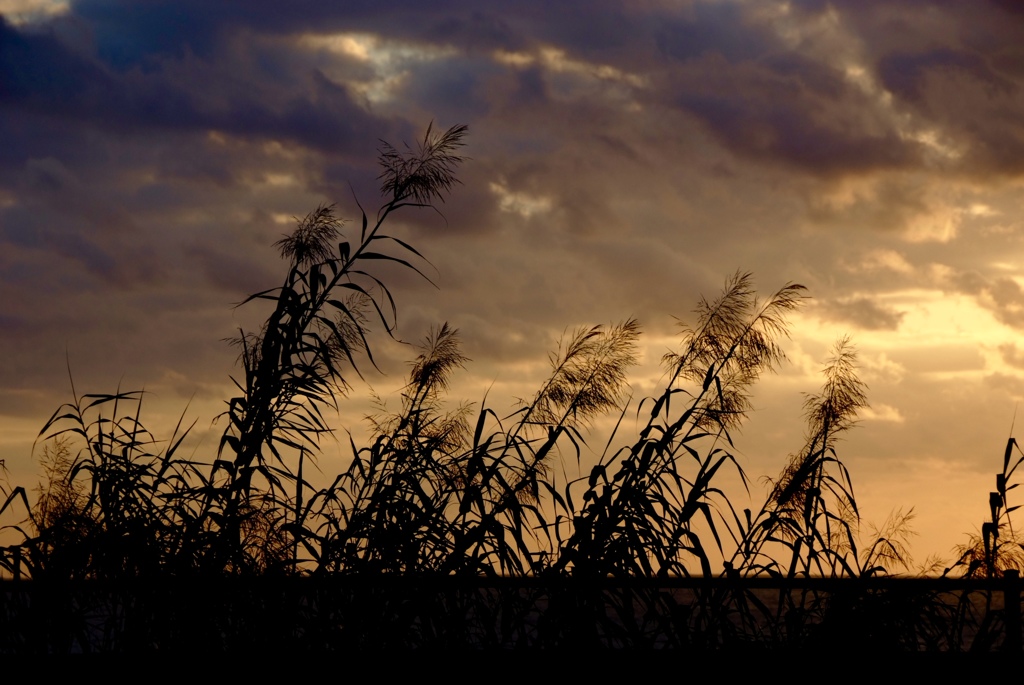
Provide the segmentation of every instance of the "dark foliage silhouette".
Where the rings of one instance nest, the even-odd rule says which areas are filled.
[[[275,244],[287,266],[282,284],[247,298],[273,307],[260,330],[238,332],[239,367],[217,451],[207,462],[178,455],[189,429],[181,420],[167,441],[157,441],[141,423],[143,393],[77,394],[51,416],[38,436],[45,476],[33,502],[24,487],[4,487],[1,513],[20,540],[0,550],[0,570],[22,589],[7,595],[0,651],[69,651],[296,645],[309,649],[429,646],[613,646],[715,649],[734,647],[813,647],[841,639],[876,648],[955,650],[998,643],[1012,622],[1006,613],[993,627],[992,593],[899,592],[872,585],[821,586],[824,579],[864,582],[882,579],[910,564],[905,542],[912,514],[899,514],[865,538],[850,474],[838,453],[838,441],[867,402],[850,341],[840,339],[823,371],[824,387],[806,400],[807,439],[772,482],[760,511],[738,510],[724,484],[727,471],[750,485],[733,447],[733,435],[746,416],[754,383],[786,361],[780,342],[790,333],[786,318],[806,298],[803,285],[789,283],[765,299],[757,296],[750,273],[732,275],[718,298],[698,301],[693,325],[681,324],[678,349],[665,355],[663,386],[650,397],[631,402],[627,380],[642,330],[636,319],[572,330],[550,356],[551,371],[534,396],[505,415],[488,406],[446,402],[452,376],[467,363],[456,329],[443,322],[420,343],[396,412],[381,407],[366,445],[351,444],[352,462],[325,487],[306,478],[331,427],[328,418],[374,358],[370,327],[395,333],[397,306],[377,267],[385,262],[420,274],[424,258],[413,246],[384,230],[394,212],[436,207],[454,187],[467,127],[458,125],[438,134],[431,127],[415,148],[380,147],[382,206],[350,227],[326,204],[313,210]],[[954,566],[966,578],[995,579],[1022,564],[1006,498],[1016,469],[1011,438],[991,502],[992,518]],[[594,458],[586,441],[595,419],[619,417],[605,449],[582,477],[566,480],[564,466]],[[636,412],[637,433],[625,436],[626,417]]]

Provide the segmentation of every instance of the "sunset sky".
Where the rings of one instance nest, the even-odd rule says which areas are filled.
[[[631,379],[634,402],[657,389],[661,359],[701,295],[713,298],[736,270],[750,271],[766,296],[790,281],[806,285],[810,299],[792,319],[787,364],[755,388],[751,418],[734,440],[757,507],[764,494],[763,476],[776,476],[803,441],[802,394],[816,392],[830,345],[845,334],[855,343],[871,407],[839,446],[867,522],[882,522],[893,509],[915,507],[915,561],[936,555],[951,561],[953,547],[981,526],[1013,421],[1024,439],[1024,160],[1024,4],[1012,1],[938,2],[919,0],[641,0],[316,2],[173,0],[0,0],[0,451],[13,483],[34,483],[33,438],[56,408],[71,398],[68,361],[79,393],[146,388],[143,420],[161,438],[183,412],[195,425],[196,459],[209,459],[223,425],[210,426],[230,395],[237,351],[223,341],[267,314],[257,307],[232,308],[248,294],[280,284],[285,266],[271,245],[319,203],[336,203],[340,217],[379,205],[377,151],[381,141],[414,144],[428,126],[469,125],[460,182],[438,212],[410,211],[395,217],[388,230],[423,252],[434,287],[409,272],[385,272],[398,306],[398,337],[413,343],[444,320],[459,329],[470,363],[454,384],[453,396],[506,411],[535,392],[561,335],[573,327],[638,318],[644,327],[643,360]],[[388,399],[415,352],[382,336],[374,339],[383,375],[364,365],[366,381]],[[356,431],[370,408],[367,385],[353,377],[354,392],[333,421]],[[345,441],[326,445],[319,468],[333,474],[345,466]]]

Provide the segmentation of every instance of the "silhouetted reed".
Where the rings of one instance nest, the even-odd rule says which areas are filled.
[[[327,486],[317,487],[306,476],[330,427],[324,414],[338,407],[361,363],[374,364],[369,324],[393,334],[397,304],[374,268],[385,262],[420,273],[421,253],[383,228],[394,212],[435,205],[452,189],[467,127],[457,126],[402,151],[384,143],[381,151],[383,204],[372,218],[364,212],[351,236],[328,204],[319,206],[276,244],[288,267],[282,285],[249,296],[274,307],[260,330],[237,335],[240,369],[216,454],[206,463],[177,454],[191,427],[177,426],[167,442],[157,442],[141,423],[142,393],[77,394],[50,417],[40,433],[44,478],[33,504],[24,487],[5,488],[1,515],[24,518],[13,525],[22,540],[0,550],[0,568],[8,577],[0,651],[223,649],[276,643],[306,649],[381,647],[641,647],[697,650],[816,647],[842,640],[874,648],[955,650],[999,642],[989,587],[981,607],[970,592],[906,592],[864,583],[908,566],[905,539],[912,514],[898,514],[864,541],[850,473],[839,456],[837,442],[867,402],[853,347],[840,339],[826,365],[822,390],[806,399],[806,444],[789,459],[758,512],[737,510],[723,483],[726,470],[748,484],[730,436],[745,419],[754,383],[785,360],[786,317],[804,300],[804,286],[790,283],[762,300],[746,272],[731,276],[719,298],[699,300],[693,325],[681,325],[679,347],[664,357],[664,386],[632,409],[625,390],[641,331],[637,320],[581,328],[567,335],[550,358],[551,371],[534,396],[507,415],[465,403],[446,405],[452,375],[465,365],[457,330],[444,322],[422,341],[395,413],[380,409],[366,445],[351,443],[352,463]],[[1016,467],[1011,438],[991,502],[992,519],[954,565],[966,579],[995,578],[1022,559],[1006,499]],[[582,461],[589,425],[608,413],[620,417],[605,449],[583,478],[560,484],[555,477],[563,460]],[[623,435],[623,419],[633,410],[644,420],[635,435]]]

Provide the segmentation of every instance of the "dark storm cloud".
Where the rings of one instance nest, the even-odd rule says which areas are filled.
[[[110,240],[92,237],[97,231],[95,225],[76,216],[62,216],[58,213],[44,210],[32,212],[19,207],[14,207],[0,213],[0,221],[4,225],[0,235],[9,248],[24,248],[44,250],[54,256],[63,258],[59,263],[64,269],[68,263],[78,264],[98,278],[120,285],[138,284],[154,279],[160,270],[158,261],[153,260],[151,250],[125,250],[119,245],[112,245]]]
[[[202,273],[209,282],[231,293],[243,293],[250,294],[264,290],[278,279],[278,274],[271,271],[263,264],[254,260],[248,255],[231,253],[226,250],[200,244],[194,244],[184,249],[185,256],[201,269]]]
[[[874,188],[872,193],[838,205],[831,202],[828,197],[814,196],[808,198],[808,216],[821,225],[833,225],[855,230],[864,228],[882,231],[902,232],[907,230],[917,217],[928,212],[934,201],[929,195],[930,184],[926,180],[911,178],[888,179]]]
[[[918,53],[895,53],[884,56],[878,63],[879,75],[892,94],[936,124],[965,150],[966,156],[959,166],[974,173],[989,171],[1017,174],[1024,170],[1024,146],[1021,142],[1024,126],[1015,113],[1024,101],[1021,85],[1022,72],[1013,73],[997,66],[997,50],[986,53],[965,49],[942,48]]]
[[[855,33],[878,79],[892,96],[896,110],[913,115],[921,126],[931,128],[959,150],[955,158],[943,160],[944,169],[979,178],[989,173],[1019,175],[1024,171],[1024,125],[1017,114],[1024,105],[1024,45],[1020,41],[1021,23],[1019,3],[991,2],[967,3],[918,1],[905,3],[841,1],[818,7],[817,11],[835,11]]]
[[[291,140],[324,152],[348,152],[371,131],[384,138],[410,134],[410,127],[371,114],[346,86],[308,64],[293,63],[276,76],[260,65],[288,65],[299,52],[256,46],[246,60],[225,61],[231,45],[247,36],[363,31],[439,45],[456,45],[472,53],[498,48],[513,50],[549,43],[579,57],[621,65],[651,79],[651,91],[643,99],[698,119],[722,146],[741,156],[825,176],[909,168],[922,161],[922,145],[869,114],[876,105],[850,84],[836,64],[827,64],[782,41],[776,31],[746,4],[696,2],[675,10],[659,7],[629,10],[612,2],[590,5],[569,3],[545,10],[535,3],[522,3],[511,9],[454,1],[434,5],[392,4],[384,11],[370,3],[349,3],[343,10],[315,3],[287,7],[261,2],[229,7],[199,2],[155,2],[142,12],[135,3],[92,0],[73,4],[74,15],[91,26],[99,63],[66,49],[51,35],[22,35],[9,26],[4,28],[5,55],[22,65],[6,96],[23,105],[116,127],[152,126],[219,130],[242,136]],[[988,56],[965,52],[960,45],[919,52],[890,50],[882,40],[868,35],[879,80],[900,99],[928,114],[938,103],[926,107],[926,75],[961,71],[1005,100],[1015,81],[992,67]],[[443,118],[481,119],[491,115],[500,69],[458,58],[418,67],[402,93]],[[984,133],[974,119],[947,122],[958,135],[975,141],[970,163],[1015,168],[1015,150],[995,144],[997,135]],[[545,76],[535,69],[517,72],[523,99],[545,104]],[[839,10],[854,23],[890,36],[902,25],[891,18],[864,19],[840,2]],[[807,4],[801,14],[811,18],[833,6]],[[167,62],[184,63],[197,62],[170,75]],[[296,85],[289,90],[279,83],[286,80]]]
[[[842,1],[833,3],[799,2],[788,15],[790,37],[783,41],[758,3],[694,3],[679,13],[657,10],[657,22],[633,22],[634,28],[650,30],[658,51],[676,64],[666,69],[650,56],[644,65],[654,80],[655,100],[697,118],[722,146],[740,156],[828,177],[914,169],[927,162],[955,175],[978,177],[992,172],[1017,175],[1024,171],[1024,123],[1018,113],[1024,105],[1024,45],[1020,42],[1021,18],[1007,14],[1008,4],[922,2],[905,3]],[[847,69],[857,67],[886,90],[878,93],[851,79]],[[938,149],[922,142],[921,134],[938,137]],[[881,96],[892,97],[893,106],[885,105]]]
[[[1017,345],[1013,343],[1007,343],[999,346],[998,348],[1004,362],[1018,369],[1024,369],[1024,351],[1018,349]]]
[[[715,137],[718,142],[738,155],[790,166],[810,173],[831,175],[862,172],[890,168],[907,168],[920,161],[920,147],[870,115],[874,105],[846,79],[838,66],[817,61],[789,47],[769,27],[745,16],[749,10],[739,5],[724,3],[717,5],[696,5],[700,9],[687,21],[670,22],[657,33],[658,49],[683,64],[666,72],[655,87],[656,98],[697,118]]]
[[[931,73],[941,77],[951,72],[962,71],[969,80],[987,87],[989,95],[993,98],[1012,93],[1015,89],[1014,83],[989,67],[986,60],[981,55],[954,51],[946,47],[927,52],[914,54],[896,53],[886,55],[879,61],[878,72],[882,82],[890,92],[897,96],[918,103],[922,101],[925,82]]]
[[[1020,377],[1007,375],[1000,373],[994,373],[985,377],[984,381],[985,387],[1003,391],[1019,401],[1019,398],[1024,397],[1024,381]]]
[[[612,5],[580,22],[576,5],[562,6],[554,16],[541,15],[527,4],[504,16],[470,11],[458,2],[410,12],[404,21],[396,21],[400,6],[380,14],[360,5],[346,6],[344,14],[313,6],[282,12],[279,6],[254,4],[240,11],[187,3],[157,3],[140,13],[132,3],[86,2],[74,5],[74,12],[93,26],[97,53],[110,70],[62,47],[51,35],[22,35],[8,26],[3,29],[11,71],[16,60],[22,75],[9,89],[8,97],[23,106],[116,127],[154,126],[220,130],[242,136],[286,138],[323,151],[345,151],[369,130],[387,137],[396,130],[355,103],[346,88],[315,69],[285,75],[303,86],[290,92],[275,86],[253,63],[242,76],[242,87],[233,86],[216,64],[241,29],[275,33],[340,30],[367,27],[400,37],[419,26],[417,40],[449,44],[463,33],[493,38],[488,47],[516,48],[529,42],[511,37],[517,32],[557,41],[573,55],[616,57],[618,44],[627,41],[631,49],[621,57],[634,67],[664,71],[663,55],[681,65],[655,77],[655,100],[681,110],[703,122],[722,144],[741,155],[782,161],[818,174],[907,165],[917,159],[915,146],[886,131],[869,131],[841,111],[863,107],[835,71],[785,49],[766,27],[745,16],[746,10],[738,5],[695,3],[689,12],[629,17]],[[485,65],[443,63],[419,68],[404,95],[429,105],[436,114],[480,118],[489,112],[482,85],[492,81]],[[543,92],[542,77],[526,70],[519,80],[534,99]],[[173,76],[163,66],[167,60],[187,61],[194,54],[199,62]],[[206,82],[228,87],[213,93]],[[255,60],[276,57],[256,51]],[[127,65],[141,65],[143,69],[127,71]],[[260,85],[246,89],[246,80]]]
[[[712,53],[720,55],[730,62],[745,61],[761,58],[768,54],[777,52],[781,49],[780,40],[765,27],[751,24],[746,18],[744,8],[738,4],[720,3],[697,3],[688,16],[666,17],[655,32],[656,45],[660,51],[678,60],[687,61]]]
[[[886,307],[868,298],[858,297],[847,300],[836,300],[820,304],[816,309],[818,314],[826,320],[847,323],[862,329],[874,331],[887,330],[896,330],[906,313],[900,312],[890,307]]]
[[[1024,289],[1013,279],[1008,277],[988,278],[977,272],[969,271],[956,274],[950,279],[950,283],[956,291],[974,296],[979,305],[989,310],[997,320],[1013,328],[1024,329]]]
[[[734,88],[728,88],[727,94],[690,92],[679,96],[678,103],[699,119],[712,131],[719,143],[739,155],[778,164],[787,164],[807,172],[830,175],[909,167],[920,160],[919,147],[902,139],[893,132],[874,134],[860,129],[854,122],[843,122],[841,118],[815,116],[817,105],[799,86],[769,77],[749,79],[742,87],[749,88],[747,101],[735,99]]]
[[[384,7],[375,2],[353,0],[341,6],[315,1],[301,1],[284,4],[265,0],[256,0],[242,4],[205,2],[201,0],[161,1],[148,3],[146,11],[140,12],[135,2],[114,0],[81,0],[73,4],[73,12],[94,26],[99,55],[108,63],[119,68],[148,64],[154,56],[180,57],[188,52],[207,58],[213,56],[227,36],[240,30],[261,34],[282,35],[305,32],[371,31],[398,38],[451,43],[470,49],[518,48],[526,42],[503,15],[470,0],[432,2],[428,7],[418,2],[393,2]],[[528,3],[516,6],[510,14],[515,17],[531,13]]]
[[[6,104],[36,98],[46,98],[48,94],[61,94],[70,99],[76,99],[88,84],[103,83],[107,81],[102,69],[75,56],[54,35],[22,33],[9,24],[0,14],[0,71],[4,78],[0,82],[0,101]]]
[[[152,129],[199,131],[215,130],[242,137],[291,140],[325,152],[347,152],[372,132],[395,133],[394,126],[369,113],[353,99],[348,89],[311,67],[286,75],[287,87],[262,77],[257,53],[241,73],[227,74],[224,69],[193,60],[176,69],[155,67],[149,70],[112,71],[78,52],[67,49],[52,35],[20,32],[0,19],[0,72],[6,75],[0,86],[0,101],[5,107],[24,110],[36,116],[78,121],[122,133],[139,133]]]
[[[418,102],[429,103],[435,115],[443,120],[452,120],[461,116],[465,121],[477,121],[487,116],[491,108],[485,89],[489,80],[498,74],[500,70],[488,63],[477,63],[471,60],[460,59],[456,61],[440,60],[417,69],[409,85],[403,89],[404,95]]]
[[[536,41],[553,42],[577,51],[606,50],[628,43],[636,31],[657,22],[632,19],[642,11],[632,11],[619,0],[573,0],[554,4],[541,0],[525,0],[512,5],[471,0],[438,0],[427,5],[410,0],[393,1],[384,6],[370,0],[354,0],[341,6],[310,0],[305,0],[284,4],[267,0],[255,0],[243,4],[215,3],[193,0],[150,2],[143,13],[132,0],[79,0],[73,3],[73,11],[96,26],[100,52],[119,63],[142,64],[153,54],[181,55],[187,50],[200,55],[212,54],[226,33],[240,29],[266,34],[286,34],[304,32],[370,31],[397,38],[447,43],[470,49],[518,49]],[[717,14],[713,3],[698,3],[701,15],[709,18]]]
[[[0,241],[10,246],[44,251],[60,257],[68,263],[78,264],[101,279],[123,285],[143,283],[159,278],[162,271],[151,245],[121,241],[138,232],[130,215],[121,208],[109,206],[100,198],[94,196],[86,184],[58,160],[49,157],[28,160],[23,167],[22,182],[17,186],[19,203],[0,210]]]
[[[922,161],[922,145],[902,135],[876,111],[877,103],[849,82],[842,67],[807,49],[807,40],[784,40],[766,17],[747,4],[694,2],[675,8],[653,5],[638,8],[615,2],[520,3],[513,8],[469,2],[346,4],[343,9],[323,3],[225,5],[194,1],[137,3],[91,0],[73,3],[71,16],[60,21],[86,24],[93,49],[62,43],[65,32],[1,27],[3,70],[15,74],[2,92],[6,126],[21,116],[23,135],[11,135],[18,153],[0,152],[0,174],[23,177],[29,160],[53,157],[83,177],[154,169],[151,158],[110,158],[127,133],[141,145],[156,137],[179,136],[174,147],[189,154],[164,155],[156,167],[158,178],[109,203],[135,209],[174,208],[215,198],[190,187],[202,182],[224,189],[252,181],[244,171],[261,163],[244,145],[278,140],[306,147],[299,186],[332,199],[349,198],[348,181],[366,204],[375,196],[373,157],[376,138],[414,141],[423,117],[472,123],[474,148],[460,202],[445,210],[451,232],[490,234],[512,219],[491,184],[550,202],[550,211],[531,221],[544,221],[545,241],[558,234],[581,236],[629,230],[638,222],[612,200],[626,192],[644,193],[660,165],[692,163],[694,122],[739,164],[752,159],[768,168],[823,179],[913,168]],[[327,56],[297,41],[299,35],[364,30],[389,41],[459,48],[445,57],[408,64],[391,97],[404,107],[366,102],[351,83],[374,76],[373,67],[338,53]],[[919,53],[877,45],[873,34],[863,36],[883,84],[903,58],[917,90],[942,63],[975,78],[1005,79],[982,58],[960,59],[962,45]],[[489,51],[498,48],[536,56],[539,47],[560,49],[566,57],[624,70],[634,81],[577,73],[540,61],[510,64],[496,62]],[[204,266],[223,250],[202,240],[189,242],[195,269],[221,285],[231,279]],[[920,202],[896,202],[897,215],[871,201],[857,217],[906,224],[901,217],[918,212]],[[84,161],[73,163],[47,141],[58,128],[76,129]],[[203,137],[212,130],[234,138],[243,146],[219,151]],[[41,225],[21,216],[12,231],[43,236]],[[103,130],[111,145],[89,147],[87,130]],[[796,19],[827,13],[832,5],[804,6]],[[419,216],[403,220],[430,236],[431,219]],[[722,184],[735,178],[728,161],[718,160]],[[644,130],[658,126],[673,134],[658,140]],[[244,273],[246,258],[241,255],[228,273]],[[623,248],[613,242],[605,248],[610,256]]]

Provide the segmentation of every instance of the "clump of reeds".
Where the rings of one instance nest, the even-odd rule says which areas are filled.
[[[996,474],[995,490],[989,493],[989,519],[982,524],[980,533],[971,536],[968,542],[957,547],[956,551],[957,559],[945,573],[956,571],[968,578],[979,577],[994,578],[999,577],[1007,570],[1024,571],[1024,540],[1014,529],[1011,515],[1020,505],[1010,506],[1007,499],[1009,491],[1017,487],[1017,483],[1012,482],[1013,475],[1024,461],[1024,454],[1012,435],[1007,441],[1004,452],[1001,471]]]
[[[287,266],[282,284],[248,297],[273,307],[261,330],[238,334],[240,372],[223,418],[227,422],[216,453],[203,463],[177,455],[188,429],[179,424],[168,442],[159,444],[141,423],[141,392],[78,396],[55,412],[40,433],[47,470],[36,505],[30,507],[25,488],[5,489],[1,513],[23,507],[23,542],[0,551],[0,569],[33,579],[220,578],[326,577],[494,580],[510,577],[550,583],[549,589],[482,590],[470,584],[458,592],[375,591],[332,595],[337,611],[376,613],[365,624],[351,619],[315,629],[364,644],[446,644],[464,634],[487,644],[720,646],[738,640],[798,643],[840,605],[826,593],[782,594],[772,611],[755,594],[717,587],[696,592],[689,602],[656,586],[629,585],[630,581],[701,576],[800,578],[877,576],[908,562],[904,540],[911,514],[896,517],[863,544],[851,475],[837,453],[837,441],[867,404],[852,345],[843,338],[823,370],[825,385],[806,400],[806,444],[789,459],[757,514],[737,508],[723,485],[723,469],[748,479],[733,451],[733,435],[748,413],[753,385],[785,360],[782,343],[789,333],[787,318],[804,300],[805,287],[791,282],[766,298],[757,296],[750,273],[735,273],[717,298],[699,300],[692,325],[681,324],[679,347],[664,357],[664,385],[631,408],[627,380],[642,329],[636,320],[580,328],[566,335],[550,358],[551,372],[532,397],[504,415],[485,404],[447,403],[451,377],[467,363],[455,328],[443,323],[420,343],[396,412],[380,407],[368,444],[351,443],[352,461],[328,486],[315,487],[306,476],[331,428],[327,419],[373,357],[370,324],[393,335],[398,305],[373,268],[385,261],[419,273],[419,251],[383,230],[392,213],[411,206],[434,206],[452,189],[467,127],[457,125],[440,134],[429,129],[416,148],[381,147],[383,204],[372,219],[365,211],[350,232],[331,205],[319,205],[276,244]],[[989,574],[1014,562],[1006,483],[1023,458],[1011,464],[1011,440],[981,543],[960,559],[968,574]],[[563,459],[581,463],[590,424],[605,414],[619,415],[616,428],[589,474],[567,483],[557,479]],[[633,410],[640,420],[635,434],[625,435],[624,418]]]

